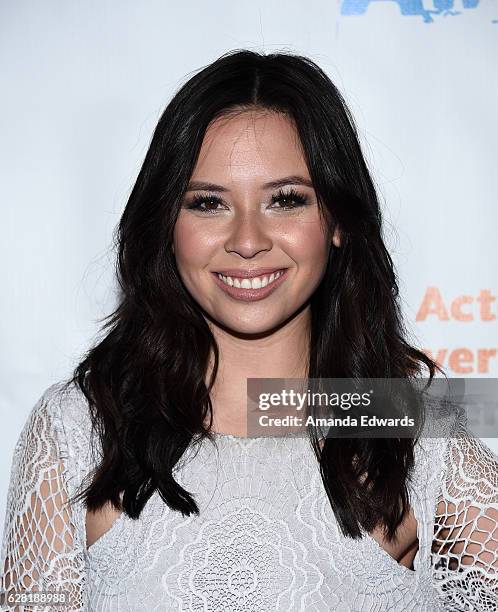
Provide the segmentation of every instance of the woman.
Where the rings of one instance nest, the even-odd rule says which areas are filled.
[[[176,94],[162,115],[118,228],[118,276],[122,293],[119,305],[106,324],[106,334],[77,367],[71,380],[51,386],[33,409],[14,452],[2,557],[3,591],[64,591],[66,610],[208,610],[212,611],[337,610],[497,610],[498,460],[482,442],[469,436],[458,419],[438,438],[322,440],[312,428],[309,436],[246,437],[246,378],[410,378],[421,374],[425,365],[433,378],[437,365],[405,341],[393,264],[382,241],[379,205],[348,108],[329,78],[308,58],[281,53],[264,56],[247,50],[227,53],[192,77]]]

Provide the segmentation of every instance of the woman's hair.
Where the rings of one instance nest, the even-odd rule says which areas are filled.
[[[84,498],[88,509],[97,510],[109,501],[132,518],[137,518],[156,489],[168,507],[185,515],[199,512],[194,496],[177,483],[172,472],[189,445],[213,437],[205,423],[213,421],[210,393],[219,365],[219,349],[200,308],[181,281],[172,250],[175,223],[208,126],[218,117],[246,110],[267,110],[284,114],[295,123],[322,214],[341,229],[341,247],[331,246],[327,268],[320,285],[310,298],[311,326],[308,374],[310,378],[405,378],[420,373],[425,363],[432,379],[438,364],[407,343],[398,301],[397,278],[381,235],[382,226],[378,198],[359,144],[357,129],[342,96],[326,74],[309,58],[286,53],[262,54],[247,50],[230,51],[191,77],[173,97],[160,118],[142,166],[117,229],[119,304],[101,328],[106,333],[77,365],[68,384],[76,383],[88,399],[93,427],[101,444],[102,459],[91,484],[76,496]],[[368,531],[383,524],[387,537],[392,539],[408,508],[407,482],[414,462],[414,439],[327,439],[321,450],[314,430],[310,430],[311,443],[319,461],[323,483],[342,533],[360,539],[362,527]],[[205,380],[211,354],[215,361],[208,387]],[[368,484],[360,478],[367,472]]]

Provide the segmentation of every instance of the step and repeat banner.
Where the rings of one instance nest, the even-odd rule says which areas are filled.
[[[0,243],[2,265],[0,410],[3,426],[0,477],[0,517],[3,513],[12,452],[16,438],[34,402],[49,385],[67,376],[99,330],[99,320],[113,310],[115,293],[112,236],[162,110],[176,89],[198,70],[230,49],[243,48],[267,52],[288,51],[309,56],[325,70],[342,92],[356,119],[366,157],[380,194],[384,213],[385,239],[398,271],[403,309],[411,341],[438,361],[450,377],[498,377],[497,264],[498,207],[496,200],[498,147],[498,2],[494,0],[357,0],[172,2],[119,0],[75,2],[19,0],[0,3],[0,83],[2,239]],[[498,453],[498,439],[487,440]]]

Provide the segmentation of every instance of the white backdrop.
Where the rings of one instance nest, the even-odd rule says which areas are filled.
[[[0,519],[2,523],[13,447],[30,408],[49,385],[67,376],[98,331],[98,319],[109,313],[114,305],[112,235],[161,112],[175,90],[197,70],[232,48],[246,48],[262,51],[289,51],[310,56],[327,72],[344,94],[356,118],[367,158],[383,199],[386,239],[399,273],[404,309],[414,343],[440,357],[449,376],[498,376],[496,238],[498,219],[495,196],[498,152],[498,4],[492,0],[398,0],[307,0],[224,1],[171,3],[163,0],[0,1],[0,178],[2,238],[0,242],[3,285],[0,316],[1,335],[0,406],[3,439],[0,469]],[[486,440],[498,453],[498,438]]]

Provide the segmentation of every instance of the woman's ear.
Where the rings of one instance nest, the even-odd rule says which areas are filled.
[[[341,243],[341,241],[340,232],[338,227],[336,227],[332,238],[332,242],[336,247],[340,247]]]

